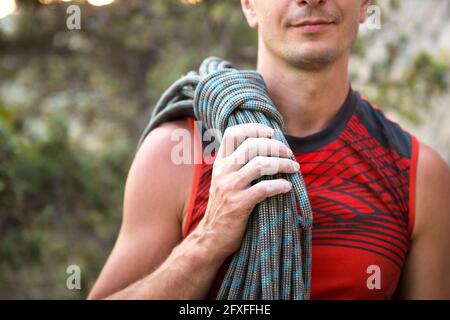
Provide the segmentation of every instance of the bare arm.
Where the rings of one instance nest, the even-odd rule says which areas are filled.
[[[400,289],[400,297],[406,299],[450,299],[450,171],[448,165],[433,149],[421,143],[419,153],[416,189],[416,219],[412,240],[412,245],[404,269]]]
[[[198,233],[192,233],[179,245],[173,249],[168,258],[153,272],[144,278],[113,294],[107,297],[107,299],[204,299],[217,272],[223,261],[221,257],[217,255],[213,255],[212,244],[207,243],[208,239],[202,236]]]
[[[177,142],[171,140],[171,133],[177,129],[188,129],[187,123],[181,121],[162,125],[151,132],[137,153],[129,172],[125,189],[122,226],[114,248],[98,279],[89,296],[90,299],[104,298],[125,288],[132,283],[144,278],[158,267],[170,255],[172,251],[181,241],[181,221],[185,203],[187,199],[194,170],[193,165],[175,165],[171,160],[171,151]],[[184,255],[183,260],[191,259]],[[152,292],[160,292],[159,289]]]
[[[193,181],[185,172],[190,171],[173,164],[170,158],[171,151],[174,143],[170,144],[170,134],[175,128],[167,125],[154,130],[146,139],[131,168],[125,192],[124,219],[120,234],[115,247],[92,291],[88,298],[135,299],[199,299],[205,297],[220,266],[227,257],[238,249],[247,224],[249,215],[256,204],[268,197],[289,191],[292,187],[289,181],[281,179],[263,181],[251,186],[251,182],[264,174],[291,173],[298,171],[298,166],[287,157],[292,156],[292,152],[280,142],[267,138],[273,135],[273,131],[265,126],[257,124],[251,124],[234,127],[226,132],[214,164],[208,205],[203,219],[194,231],[181,243],[181,231],[179,218],[186,196],[180,185],[185,180]]]

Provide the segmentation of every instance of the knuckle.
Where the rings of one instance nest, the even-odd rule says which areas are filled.
[[[280,147],[278,143],[274,140],[270,140],[267,146],[267,151],[268,155],[274,156],[278,156],[280,153]]]
[[[267,183],[263,183],[261,186],[260,191],[261,189],[260,196],[265,197],[271,193],[272,188],[271,184]]]
[[[236,195],[230,194],[228,194],[225,198],[224,196],[223,202],[226,207],[228,212],[236,212],[240,210],[240,203],[239,199]]]
[[[233,142],[238,135],[240,128],[239,130],[239,126],[232,126],[226,128],[222,136],[222,142],[227,141],[229,144]]]
[[[222,176],[223,172],[224,172],[226,167],[227,167],[227,163],[224,161],[220,160],[216,160],[214,164],[213,165],[213,169],[212,176],[214,177],[218,177]]]
[[[223,139],[231,137],[233,133],[234,129],[234,127],[227,127],[224,132],[223,137]]]
[[[241,183],[242,182],[247,180],[247,177],[250,173],[248,171],[244,171],[238,170],[240,171],[235,172],[235,181],[234,185],[235,189],[238,189]]]
[[[255,157],[252,161],[254,163],[252,163],[255,168],[262,168],[266,165],[266,161],[264,161],[264,158],[260,156]]]
[[[246,147],[250,147],[256,144],[258,140],[259,139],[254,137],[250,137],[246,139],[243,143]]]
[[[271,175],[277,172],[278,172],[279,166],[277,161],[275,160],[277,159],[271,159],[266,161],[265,161],[262,167],[261,168],[261,174],[264,175]]]
[[[257,176],[262,176],[266,170],[266,164],[262,157],[258,157],[255,157],[252,164],[252,171],[257,173],[259,175]]]
[[[229,182],[228,185],[229,190],[234,190],[234,191],[238,190],[240,180],[239,176],[240,176],[239,172],[236,177],[235,175]]]
[[[228,185],[222,178],[221,180],[216,182],[215,185],[215,191],[219,194],[225,194],[228,190]]]
[[[223,203],[229,210],[232,205],[231,197],[228,195],[226,197],[225,195],[223,199]]]
[[[263,127],[265,125],[258,123],[245,123],[247,124],[243,124],[243,125],[249,132],[256,133],[258,129]]]
[[[243,141],[240,147],[244,155],[250,154],[255,148],[256,144],[256,139],[258,138],[254,138],[250,137],[252,138],[247,138],[247,139]]]

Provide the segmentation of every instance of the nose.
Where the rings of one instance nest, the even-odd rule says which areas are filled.
[[[302,5],[309,5],[311,7],[316,7],[326,1],[324,0],[295,0],[297,4],[301,6]]]

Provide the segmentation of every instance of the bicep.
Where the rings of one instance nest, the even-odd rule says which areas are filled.
[[[177,169],[170,160],[170,144],[167,140],[168,137],[155,137],[149,136],[145,141],[136,156],[130,169],[127,180],[125,190],[122,226],[116,243],[89,297],[104,297],[120,290],[149,274],[162,263],[181,240],[180,210],[183,210],[184,200],[183,193],[176,189],[183,185],[173,179]],[[166,141],[166,145],[156,144],[155,140]],[[161,130],[155,129],[155,136]]]
[[[450,299],[450,171],[448,166],[436,152],[425,145],[421,145],[420,149],[417,175],[416,196],[416,221],[410,250],[404,268],[400,291],[401,298],[410,299]]]

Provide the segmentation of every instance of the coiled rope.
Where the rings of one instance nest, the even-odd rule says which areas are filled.
[[[289,193],[268,198],[255,207],[250,217],[240,249],[235,253],[220,288],[217,299],[231,299],[298,300],[309,299],[311,276],[311,238],[312,212],[302,174],[299,172],[295,174],[279,174],[272,176],[265,176],[257,180],[284,178],[290,180],[293,186]],[[288,145],[282,132],[283,118],[270,99],[262,76],[255,71],[240,71],[235,69],[230,62],[212,56],[202,62],[198,73],[192,71],[175,82],[161,97],[154,108],[151,118],[140,139],[138,148],[151,130],[166,121],[187,116],[193,116],[204,125],[206,129],[218,129],[223,134],[227,127],[247,123],[262,123],[276,130],[274,138]]]

